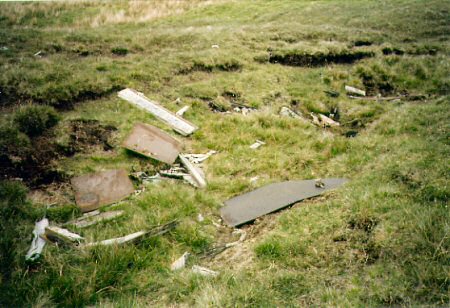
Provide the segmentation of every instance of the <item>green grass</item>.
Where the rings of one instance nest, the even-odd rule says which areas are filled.
[[[1,219],[7,222],[0,245],[11,248],[2,257],[0,306],[171,306],[389,306],[449,305],[449,179],[449,55],[448,33],[450,5],[444,1],[266,1],[260,0],[181,4],[180,12],[170,13],[170,4],[155,8],[148,4],[112,3],[0,3],[0,45],[9,49],[0,51],[0,97],[2,129],[12,137],[0,139],[2,148],[12,157],[21,157],[20,148],[11,149],[14,139],[26,138],[9,125],[22,104],[49,104],[58,109],[61,120],[45,137],[64,145],[71,119],[97,120],[102,124],[118,127],[109,152],[98,149],[77,153],[72,157],[59,158],[51,165],[68,177],[118,167],[133,171],[154,171],[164,166],[126,151],[119,145],[137,121],[152,124],[176,136],[166,125],[117,97],[116,90],[131,86],[175,112],[185,104],[192,106],[184,116],[201,128],[190,137],[175,136],[183,142],[186,152],[219,151],[204,163],[209,187],[199,191],[183,183],[170,181],[147,185],[142,193],[122,201],[116,208],[126,211],[125,218],[79,231],[90,241],[120,236],[179,218],[180,226],[166,235],[121,247],[98,248],[85,252],[65,247],[47,246],[40,264],[26,265],[23,258],[29,246],[34,221],[45,213],[51,221],[62,222],[79,215],[69,188],[62,186],[51,209],[42,200],[24,201],[22,188],[8,182],[0,183]],[[345,177],[351,180],[339,190],[265,217],[244,228],[248,235],[245,242],[210,259],[200,257],[211,248],[238,239],[228,228],[215,227],[223,200],[276,181],[320,178]],[[270,63],[270,54],[302,56],[350,55],[362,51],[375,55],[350,64],[332,64],[309,67]],[[332,113],[338,107],[342,127],[326,131],[305,121],[278,116],[281,106],[288,106],[307,117],[310,112]],[[418,100],[386,101],[351,100],[344,95],[345,84],[365,89],[372,95],[394,96],[405,93]],[[249,115],[213,113],[207,105],[210,101],[230,109],[232,92],[237,102],[259,109]],[[221,272],[215,279],[196,276],[188,269],[196,263]],[[170,263],[187,250],[193,254],[185,270],[170,272]],[[267,142],[255,152],[248,147],[257,139]],[[387,48],[404,51],[402,55],[382,53]],[[326,89],[340,92],[338,98],[327,97]],[[356,138],[345,138],[347,131],[358,131]],[[195,219],[200,212],[206,219],[201,224]],[[256,183],[249,182],[253,176],[260,176]],[[27,154],[31,143],[25,139]],[[368,46],[354,47],[358,41]],[[43,57],[33,56],[40,49]],[[183,105],[174,103],[179,96]]]

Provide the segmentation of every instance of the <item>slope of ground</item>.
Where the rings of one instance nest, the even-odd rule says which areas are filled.
[[[47,104],[56,107],[62,120],[42,137],[60,153],[49,160],[49,168],[58,175],[43,187],[36,181],[25,181],[33,190],[26,202],[24,188],[10,177],[0,185],[2,227],[1,290],[0,306],[81,306],[88,305],[123,306],[327,306],[448,305],[450,284],[448,184],[449,142],[449,54],[448,35],[450,4],[445,1],[258,1],[172,1],[159,7],[139,2],[0,3],[0,85],[1,129],[11,125],[18,105]],[[80,233],[89,240],[115,237],[178,218],[180,225],[169,234],[122,247],[102,247],[87,251],[48,245],[39,264],[27,265],[23,259],[29,245],[34,221],[45,215],[57,223],[80,215],[66,180],[72,176],[123,166],[128,171],[155,172],[161,165],[123,150],[120,145],[136,121],[152,124],[174,135],[163,123],[116,97],[117,89],[133,87],[175,112],[185,104],[192,107],[184,116],[201,128],[189,138],[177,136],[185,145],[186,152],[219,151],[204,163],[209,187],[200,191],[180,182],[162,182],[145,185],[145,190],[116,205],[127,213],[124,219],[87,228]],[[228,228],[215,226],[223,200],[276,181],[319,178],[345,177],[351,180],[345,186],[327,195],[303,202],[243,227],[247,234],[246,241],[211,258],[202,257],[213,247],[238,239]],[[367,90],[369,95],[400,96],[402,100],[386,101],[351,99],[343,93],[346,83]],[[310,124],[309,113],[339,114],[340,129],[323,129]],[[114,133],[94,139],[93,145],[71,143],[71,136],[86,138],[103,127]],[[186,251],[193,254],[185,270],[170,272],[170,263]],[[221,272],[217,278],[195,276],[189,269],[195,263]],[[305,121],[279,116],[282,105],[304,114]],[[231,110],[238,103],[258,109],[247,115],[214,111]],[[257,138],[267,143],[256,151],[248,148]],[[324,91],[338,91],[339,97],[331,97]],[[206,217],[202,223],[196,220],[198,213]]]

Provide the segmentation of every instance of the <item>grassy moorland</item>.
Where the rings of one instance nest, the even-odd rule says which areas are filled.
[[[0,306],[288,306],[447,306],[450,300],[449,122],[449,48],[450,2],[441,0],[375,1],[198,1],[0,3],[0,158],[1,168],[0,197]],[[202,153],[212,149],[219,152],[203,164],[209,187],[201,191],[176,180],[135,186],[142,191],[114,207],[126,211],[126,217],[79,231],[88,241],[116,237],[176,219],[181,223],[169,234],[120,247],[104,247],[88,250],[48,245],[37,264],[26,264],[24,257],[32,238],[33,223],[45,215],[54,223],[61,223],[79,215],[68,180],[73,176],[119,167],[151,174],[166,166],[131,154],[119,146],[136,121],[152,124],[176,136],[167,126],[117,97],[116,92],[125,87],[135,88],[175,112],[184,105],[192,106],[184,116],[201,128],[190,137],[175,136],[184,142],[186,152]],[[241,228],[247,232],[246,241],[211,258],[203,257],[210,249],[239,238],[230,228],[216,226],[222,201],[274,181],[346,176],[350,181],[338,190],[262,218]],[[369,95],[400,96],[397,100],[348,99],[343,89],[346,84],[367,90]],[[335,114],[342,126],[326,130],[311,124],[309,113]],[[187,250],[192,256],[185,270],[170,272],[170,263]],[[189,270],[195,263],[221,272],[214,278],[195,275]],[[286,106],[303,115],[304,120],[279,116],[280,107]],[[249,114],[214,112],[232,110],[236,103],[257,109]],[[256,151],[248,147],[258,138],[267,143]],[[332,97],[323,91],[336,91],[341,95]],[[206,217],[202,223],[196,220],[199,213]]]

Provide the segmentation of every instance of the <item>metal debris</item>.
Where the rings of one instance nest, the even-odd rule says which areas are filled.
[[[69,231],[69,230],[55,226],[49,226],[45,228],[45,235],[44,233],[45,238],[53,242],[62,243],[79,243],[84,240],[84,238],[78,234]]]
[[[101,246],[120,245],[129,242],[135,241],[137,239],[149,233],[147,232],[149,231],[139,231],[122,237],[105,240],[97,242],[87,243],[83,245],[82,244],[82,248],[86,248],[98,246],[103,245]]]
[[[267,144],[264,142],[259,140],[255,140],[257,141],[249,147],[252,149],[257,149],[262,145]]]
[[[227,248],[235,246],[243,242],[246,238],[247,234],[244,230],[236,229],[233,232],[233,234],[239,234],[240,236],[238,240],[234,242],[228,243],[224,246]]]
[[[230,226],[238,226],[251,221],[263,215],[270,213],[288,206],[305,199],[313,197],[340,186],[347,181],[346,179],[334,178],[322,180],[326,187],[322,188],[316,187],[315,180],[295,181],[290,181],[271,184],[267,185],[245,194],[235,197],[224,202],[225,206],[221,208],[221,216],[225,222]]]
[[[129,175],[133,178],[132,179],[136,180],[145,184],[148,183],[155,183],[159,182],[163,179],[159,173],[156,174],[151,176],[149,175],[145,172],[135,172]]]
[[[347,93],[349,93],[361,96],[366,96],[366,92],[363,90],[361,90],[357,88],[351,86],[347,86],[346,84],[345,89]]]
[[[322,114],[318,114],[318,116],[317,116],[312,113],[311,112],[312,122],[312,123],[318,126],[323,127],[331,127],[340,126],[340,123],[337,122],[326,116]]]
[[[233,110],[234,111],[238,113],[242,113],[245,116],[251,112],[257,110],[253,108],[252,108],[237,106],[239,107],[234,107]]]
[[[146,237],[152,237],[164,234],[176,227],[178,223],[177,221],[172,221],[168,223],[163,225],[161,225],[146,231],[145,230],[136,232],[122,237],[114,238],[96,242],[87,243],[79,246],[81,248],[89,248],[99,246],[103,246],[120,245],[131,242],[134,242],[145,236]]]
[[[290,117],[297,119],[302,119],[302,117],[292,110],[290,108],[283,106],[280,111],[280,114],[281,116]]]
[[[29,261],[33,261],[37,260],[40,256],[46,243],[46,241],[40,237],[45,233],[45,228],[49,226],[49,222],[47,218],[43,218],[43,219],[37,222],[36,223],[33,232],[34,237],[31,246],[26,255],[25,259]]]
[[[200,164],[212,155],[217,153],[217,151],[211,150],[204,154],[184,154],[184,157],[188,159],[189,159],[190,162],[194,164]]]
[[[188,171],[192,178],[196,184],[197,187],[202,188],[206,187],[207,183],[205,178],[201,171],[191,163],[189,159],[187,158],[182,154],[179,155],[180,160],[183,165]]]
[[[191,107],[189,106],[185,106],[183,107],[179,110],[176,112],[176,116],[177,115],[181,117],[183,116],[186,111]]]
[[[170,269],[173,271],[179,270],[185,267],[187,260],[190,255],[190,253],[186,252],[183,255],[172,263]]]
[[[196,274],[198,274],[204,276],[211,277],[215,277],[219,275],[219,273],[215,271],[211,270],[207,268],[195,265],[192,268],[192,272]]]
[[[174,164],[170,169],[164,170],[160,170],[159,173],[162,176],[172,178],[181,179],[184,177],[189,175],[186,170],[186,169],[180,166],[179,164]]]
[[[219,45],[215,44],[214,43],[211,47],[211,48],[215,48],[218,49],[219,47]]]
[[[400,100],[407,97],[407,96],[404,95],[387,97],[382,97],[381,95],[375,96],[365,97],[348,95],[349,98],[354,99],[366,100],[383,101],[395,101]]]
[[[203,222],[204,220],[204,218],[202,214],[200,212],[197,216],[197,221],[199,222]]]
[[[119,92],[118,95],[121,98],[149,112],[159,119],[167,124],[180,134],[187,136],[191,134],[198,129],[195,125],[191,123],[179,116],[173,113],[159,104],[147,98],[143,94],[131,89],[127,88]]]
[[[251,178],[250,177],[249,182],[253,184],[257,182],[259,178],[259,176],[255,176]]]
[[[319,188],[323,188],[325,187],[325,183],[321,180],[323,179],[316,179],[315,182],[315,186]]]
[[[179,141],[163,131],[153,126],[142,123],[136,123],[131,132],[123,143],[123,147],[130,150],[166,163],[171,164],[175,161],[182,148],[182,144]]]
[[[101,206],[111,204],[121,200],[128,196],[134,192],[134,188],[125,170],[120,169],[118,170],[110,170],[76,177],[71,179],[72,186],[75,192],[75,199],[77,204],[83,212],[93,211]]]
[[[67,224],[75,226],[77,228],[84,228],[98,223],[112,220],[117,218],[123,216],[125,212],[122,210],[118,210],[120,211],[111,211],[100,213],[96,215],[90,217],[84,218],[82,217],[72,222],[67,223]]]
[[[337,122],[326,116],[322,114],[319,114],[319,118],[321,123],[323,123],[323,126],[326,127],[340,126],[341,125]]]

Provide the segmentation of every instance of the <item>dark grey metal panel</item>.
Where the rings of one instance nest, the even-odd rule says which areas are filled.
[[[221,210],[221,215],[224,221],[230,226],[237,226],[253,220],[261,216],[275,211],[288,206],[302,200],[316,196],[335,188],[341,185],[348,180],[340,178],[330,178],[321,180],[326,185],[322,188],[316,187],[315,180],[291,181],[276,183],[267,185],[245,194],[235,197],[224,202],[225,206]]]

